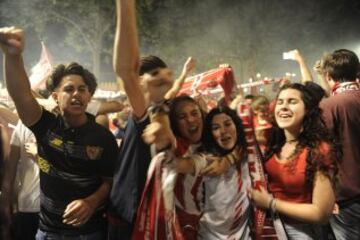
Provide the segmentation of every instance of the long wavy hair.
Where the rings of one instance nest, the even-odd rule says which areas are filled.
[[[305,106],[305,115],[302,124],[302,130],[297,138],[298,142],[294,154],[295,156],[300,153],[303,149],[308,148],[308,154],[306,158],[306,182],[309,186],[313,186],[314,175],[316,171],[320,170],[324,174],[329,177],[334,185],[335,183],[337,171],[336,159],[340,158],[341,154],[340,146],[327,128],[322,118],[322,111],[319,106],[319,103],[324,95],[325,94],[321,88],[313,83],[308,83],[304,85],[297,83],[292,83],[283,86],[279,91],[276,100],[283,90],[292,89],[299,91],[301,94],[301,98]],[[284,130],[279,128],[275,120],[274,121],[273,130],[269,140],[268,146],[265,155],[265,161],[269,160],[274,154],[280,155],[279,154],[286,141]],[[328,156],[324,156],[324,155],[319,148],[320,144],[325,142],[330,145],[330,151]],[[324,157],[328,157],[330,161],[330,165],[324,162]]]
[[[203,132],[202,139],[203,146],[205,151],[216,156],[223,156],[231,152],[234,149],[226,150],[219,146],[214,137],[212,133],[212,129],[211,125],[213,120],[215,116],[223,113],[230,117],[234,123],[236,128],[237,134],[237,141],[234,147],[238,146],[245,150],[246,146],[246,142],[244,128],[242,122],[240,118],[235,111],[226,106],[218,107],[211,110],[207,115],[205,119]],[[247,151],[241,151],[244,153]]]

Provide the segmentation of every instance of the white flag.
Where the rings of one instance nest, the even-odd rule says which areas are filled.
[[[47,79],[51,73],[52,69],[51,57],[46,47],[43,42],[41,42],[42,48],[42,50],[39,62],[31,69],[31,74],[29,78],[30,80],[31,88],[34,90],[45,88],[45,84]]]

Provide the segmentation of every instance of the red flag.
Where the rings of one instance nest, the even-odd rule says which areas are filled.
[[[224,96],[227,101],[229,101],[231,93],[235,85],[235,81],[233,72],[231,68],[219,68],[217,69],[213,69],[203,73],[187,78],[182,86],[181,90],[179,91],[179,95],[185,94],[190,95],[195,94],[193,93],[199,92],[202,94],[206,95],[220,92],[224,92]]]
[[[47,79],[51,73],[52,69],[52,66],[51,57],[44,43],[42,42],[41,41],[42,49],[42,50],[39,62],[31,69],[31,74],[29,78],[32,90],[36,90],[41,88],[45,88],[45,84]]]
[[[142,194],[141,202],[137,212],[137,216],[133,233],[132,239],[135,240],[141,239],[148,240],[166,239],[173,240],[184,240],[175,212],[174,195],[173,189],[175,185],[176,177],[176,172],[170,168],[166,166],[165,162],[171,162],[173,157],[172,153],[166,152],[161,152],[152,159],[149,167],[147,179],[144,190]]]

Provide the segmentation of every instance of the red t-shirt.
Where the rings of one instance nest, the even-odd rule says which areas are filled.
[[[270,192],[277,198],[291,202],[298,203],[312,203],[312,189],[307,186],[305,174],[306,170],[306,158],[309,150],[305,148],[296,158],[289,162],[282,162],[277,158],[275,154],[266,162],[265,167],[266,171],[268,175],[269,187]]]
[[[277,158],[275,154],[265,163],[265,169],[268,175],[269,186],[269,190],[273,193],[274,197],[283,200],[296,203],[312,203],[312,187],[306,183],[306,168],[307,164],[306,160],[308,153],[308,149],[304,148],[292,161],[283,162]],[[325,167],[330,171],[331,171],[334,164],[329,156],[330,146],[326,143],[322,142],[319,146],[319,154],[324,156],[322,160]],[[316,169],[319,169],[319,166],[316,166]]]

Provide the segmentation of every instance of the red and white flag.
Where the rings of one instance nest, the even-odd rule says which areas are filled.
[[[48,50],[43,42],[41,42],[42,48],[42,50],[39,62],[31,69],[31,74],[29,78],[31,86],[32,89],[35,90],[43,88],[45,88],[45,84],[47,79],[51,73],[53,67],[52,64],[52,60]]]
[[[221,68],[213,69],[203,73],[187,78],[183,84],[181,90],[179,91],[179,95],[185,94],[192,95],[196,93],[200,93],[204,95],[212,94],[220,92],[224,92],[224,96],[226,100],[230,100],[230,95],[235,86],[235,81],[233,71],[231,68],[225,68]]]
[[[157,154],[154,158],[153,158],[149,166],[147,178],[145,186],[137,213],[132,239],[135,240],[141,239],[148,240],[166,239],[171,240],[185,240],[181,231],[180,226],[175,213],[174,193],[174,189],[177,175],[171,164],[167,165],[173,160],[173,154],[168,151]]]

